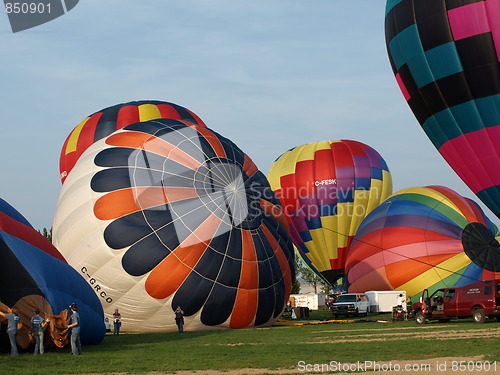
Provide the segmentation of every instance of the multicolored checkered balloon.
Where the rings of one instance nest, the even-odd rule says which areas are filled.
[[[500,141],[500,0],[387,0],[385,26],[387,47],[390,60],[397,81],[404,96],[417,119],[432,142],[453,169],[468,186],[496,215],[500,217],[500,159],[497,147]]]

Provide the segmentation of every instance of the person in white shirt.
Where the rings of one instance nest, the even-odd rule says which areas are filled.
[[[404,299],[403,294],[400,293],[397,297],[397,301],[396,305],[403,308],[403,310],[406,310],[405,306],[406,304],[405,297]]]

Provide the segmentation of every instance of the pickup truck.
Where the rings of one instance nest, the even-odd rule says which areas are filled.
[[[420,302],[413,304],[412,308],[416,322],[419,324],[424,324],[429,320],[437,320],[441,322],[448,322],[452,319],[457,318],[461,318],[472,317],[475,323],[484,323],[487,318],[495,318],[500,322],[500,280],[491,280],[487,281],[479,281],[460,287],[447,288],[437,289],[430,297],[427,288],[423,292]]]

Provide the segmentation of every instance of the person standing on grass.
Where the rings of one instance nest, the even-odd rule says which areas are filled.
[[[106,317],[105,316],[104,321],[106,332],[111,332],[110,326],[109,319],[110,318]]]
[[[120,330],[121,324],[121,314],[120,314],[118,309],[115,309],[115,311],[113,314],[114,331],[113,333],[114,335],[118,335]]]
[[[179,334],[183,334],[184,330],[183,331],[184,320],[183,315],[184,317],[184,313],[180,306],[177,306],[177,307],[174,312],[175,314],[175,319],[178,329]]]
[[[33,328],[33,332],[35,339],[35,346],[34,353],[35,355],[40,354],[44,354],[44,331],[45,325],[49,322],[48,318],[46,321],[40,314],[40,311],[37,309],[34,310],[35,315],[31,319],[31,327]]]
[[[68,329],[71,329],[71,350],[73,355],[81,355],[82,353],[80,337],[80,319],[79,315],[77,311],[77,306],[74,302],[70,306],[72,313],[71,318],[71,323],[68,327]]]
[[[18,356],[17,341],[16,343],[18,329],[18,325],[20,321],[17,308],[12,308],[12,313],[4,313],[0,310],[0,315],[7,319],[8,323],[7,328],[7,332],[9,337],[11,348],[11,356]]]
[[[405,299],[403,295],[404,294],[399,294],[397,297],[396,302],[396,306],[401,307],[403,307],[404,302],[405,304]]]

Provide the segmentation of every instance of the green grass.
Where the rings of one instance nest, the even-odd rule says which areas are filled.
[[[480,337],[452,339],[447,339],[446,335],[457,333],[471,334],[478,330],[500,331],[500,323],[492,322],[480,325],[467,321],[456,321],[448,324],[430,323],[419,327],[412,321],[377,323],[375,319],[390,319],[390,315],[368,316],[375,322],[336,324],[314,324],[298,326],[276,326],[271,328],[190,332],[180,335],[173,333],[107,335],[99,346],[85,346],[83,356],[71,356],[68,348],[51,350],[42,356],[25,353],[13,358],[5,354],[0,357],[0,374],[103,374],[113,372],[137,374],[153,371],[165,372],[212,369],[226,371],[241,368],[284,369],[296,369],[299,361],[310,363],[349,362],[362,361],[413,360],[452,356],[461,357],[485,355],[485,360],[500,361],[500,336],[486,333]],[[328,320],[332,318],[329,311],[312,312],[309,319]]]

